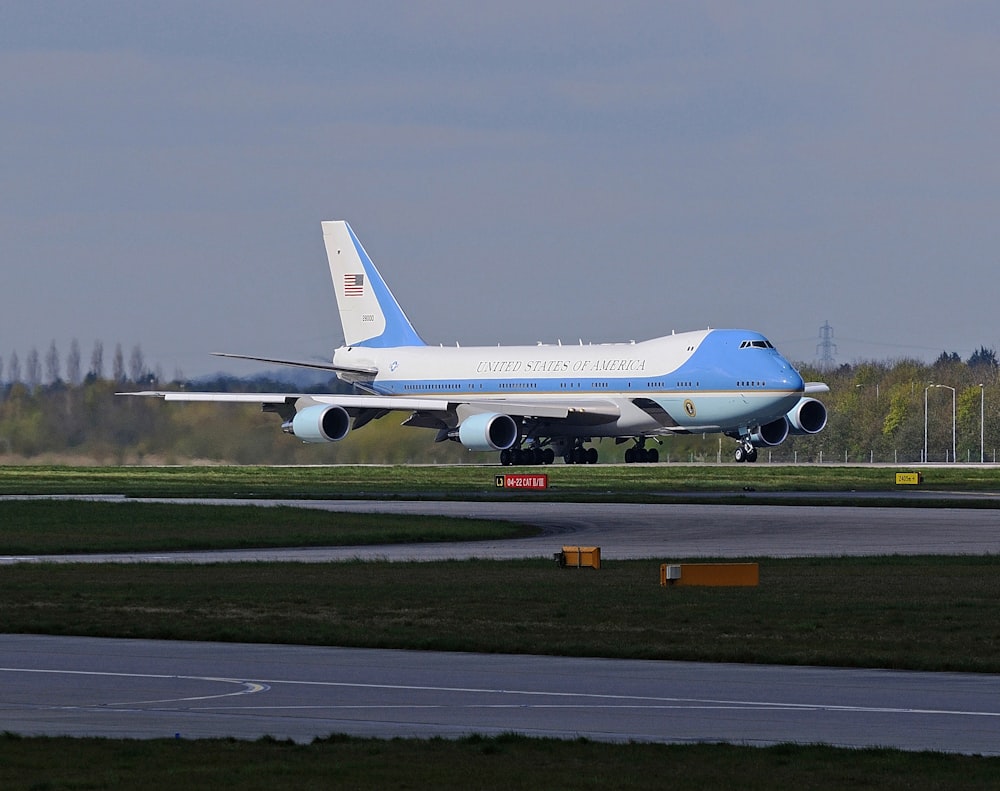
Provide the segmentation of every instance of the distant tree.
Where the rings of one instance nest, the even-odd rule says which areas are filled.
[[[960,363],[961,359],[957,352],[948,353],[943,351],[939,357],[935,361],[933,365],[937,367],[947,365],[953,363]]]
[[[129,362],[129,367],[130,381],[138,383],[145,378],[146,372],[144,358],[140,346],[136,343],[131,352]]]
[[[972,354],[967,362],[968,366],[974,369],[981,368],[986,368],[992,371],[996,370],[998,366],[998,362],[996,354],[993,349],[988,349],[984,346],[982,346]]]
[[[30,390],[35,391],[41,385],[41,366],[39,354],[36,348],[33,347],[26,358],[25,369],[26,382]]]
[[[74,338],[71,343],[70,350],[66,360],[66,378],[70,385],[75,387],[81,383],[81,358],[80,349],[78,341]]]
[[[10,370],[9,375],[11,384],[15,384],[21,381],[21,370],[20,361],[16,351],[12,353],[10,360]]]
[[[56,384],[61,381],[60,368],[60,358],[54,339],[50,345],[45,357],[46,375],[46,382],[49,384]]]
[[[99,380],[104,379],[103,344],[100,340],[96,340],[93,349],[91,356],[91,360],[89,373],[94,379]]]
[[[114,382],[120,384],[125,382],[125,370],[124,359],[121,344],[117,342],[112,363],[112,378]]]

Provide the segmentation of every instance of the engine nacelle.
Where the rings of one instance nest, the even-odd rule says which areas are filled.
[[[787,420],[790,427],[790,433],[796,435],[815,434],[821,431],[827,424],[827,411],[823,403],[815,399],[803,397],[787,415]]]
[[[289,423],[285,425],[284,429],[306,443],[332,442],[344,439],[350,431],[351,425],[350,416],[343,407],[335,405],[313,405],[300,410]]]
[[[753,444],[758,447],[763,446],[775,446],[781,444],[787,437],[789,433],[789,423],[787,419],[783,417],[764,425],[760,426],[750,435],[750,439]]]
[[[482,413],[469,416],[460,424],[458,434],[460,443],[470,450],[480,451],[505,450],[511,447],[517,442],[519,435],[519,428],[515,420],[508,415],[496,413]]]

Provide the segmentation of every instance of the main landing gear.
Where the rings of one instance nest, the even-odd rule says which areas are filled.
[[[552,464],[555,458],[555,452],[550,448],[543,448],[539,445],[526,448],[516,447],[500,451],[500,461],[502,466],[519,466]]]
[[[563,457],[566,464],[596,464],[598,460],[598,451],[595,447],[585,448],[581,443],[568,451]]]
[[[596,464],[598,460],[598,450],[593,447],[586,448],[583,444],[584,440],[578,440],[569,445],[570,441],[558,438],[551,440],[557,448],[545,447],[540,443],[525,448],[519,446],[500,451],[500,461],[502,466],[542,465],[553,464],[557,453],[561,455],[566,464]]]
[[[635,446],[626,449],[624,456],[625,463],[629,464],[634,463],[657,463],[659,460],[658,448],[645,448],[646,437],[637,437]]]

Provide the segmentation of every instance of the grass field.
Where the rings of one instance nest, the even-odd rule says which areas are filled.
[[[763,559],[759,588],[660,588],[657,561],[617,561],[599,569],[563,569],[546,560],[409,563],[353,562],[330,564],[272,563],[209,564],[20,564],[4,568],[0,581],[0,622],[8,632],[513,653],[1000,672],[1000,622],[990,616],[1000,595],[1000,558],[899,558]]]
[[[514,737],[382,741],[336,737],[302,745],[265,739],[254,742],[207,740],[194,742],[167,740],[135,741],[48,739],[20,739],[0,735],[0,789],[143,789],[147,791],[234,788],[250,791],[257,789],[475,789],[509,791],[577,789],[618,789],[695,791],[736,788],[746,791],[772,791],[776,789],[920,791],[996,788],[1000,782],[1000,759],[936,754],[908,754],[891,750],[848,751],[816,746],[781,746],[754,749],[720,745],[605,744],[582,740],[566,741]]]
[[[1000,627],[992,616],[1000,589],[1000,557],[761,560],[761,585],[754,589],[659,588],[657,562],[606,562],[600,571],[560,569],[548,561],[482,561],[423,564],[350,563],[330,564],[78,565],[23,564],[4,567],[0,579],[0,623],[5,632],[19,632],[375,646],[1000,672]],[[1000,786],[1000,759],[785,745],[767,749],[717,745],[615,745],[502,737],[495,739],[377,741],[336,737],[305,746],[277,742],[24,739],[0,735],[0,788],[218,788],[222,783],[247,788],[664,788],[979,788]],[[259,546],[461,539],[521,528],[500,525],[358,519],[296,510],[138,504],[0,502],[0,554],[243,545]],[[493,468],[28,468],[0,468],[0,494],[122,493],[127,495],[277,497],[496,497]],[[552,487],[543,498],[648,500],[700,492],[805,491],[892,490],[891,470],[881,468],[660,466],[547,468]],[[996,469],[932,469],[924,487],[942,491],[1000,491]]]

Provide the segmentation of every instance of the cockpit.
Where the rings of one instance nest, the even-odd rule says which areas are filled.
[[[771,342],[765,339],[755,339],[753,340],[745,340],[741,342],[739,349],[751,348],[774,349],[774,347]]]

